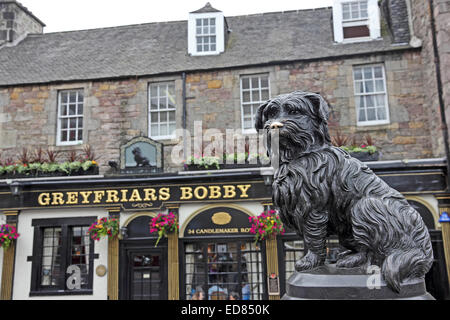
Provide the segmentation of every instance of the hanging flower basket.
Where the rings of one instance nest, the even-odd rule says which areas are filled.
[[[255,234],[255,243],[269,238],[279,234],[284,234],[285,230],[283,225],[278,214],[277,214],[275,210],[263,211],[259,216],[253,217],[249,217],[249,221],[253,224],[250,230],[250,233]]]
[[[152,218],[150,225],[150,233],[158,232],[158,238],[155,246],[156,248],[160,240],[163,236],[166,237],[169,233],[178,232],[179,228],[178,220],[175,214],[171,212],[167,214],[159,213],[156,217]]]
[[[111,238],[117,236],[119,233],[119,220],[114,218],[109,219],[105,217],[100,219],[96,222],[92,224],[88,230],[88,234],[90,235],[91,239],[98,241],[102,238],[107,237]]]
[[[12,241],[16,239],[21,235],[17,233],[16,227],[6,224],[4,224],[0,226],[0,244],[3,249],[6,249],[10,247]]]

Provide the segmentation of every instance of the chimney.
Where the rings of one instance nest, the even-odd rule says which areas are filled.
[[[407,44],[410,40],[409,17],[408,12],[408,8],[407,4],[405,0],[383,0],[381,3],[381,11],[382,11],[389,28],[394,43],[401,44]]]
[[[31,13],[30,11],[16,0],[0,0],[0,46],[5,44],[14,45],[24,38],[29,34],[42,34],[45,24]]]

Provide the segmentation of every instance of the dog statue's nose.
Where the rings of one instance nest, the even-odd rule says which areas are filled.
[[[281,122],[276,121],[272,123],[271,122],[270,129],[278,129],[284,126]]]

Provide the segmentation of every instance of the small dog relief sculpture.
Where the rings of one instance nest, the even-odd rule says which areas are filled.
[[[293,229],[303,237],[307,254],[295,263],[296,271],[308,270],[325,264],[327,235],[338,234],[340,245],[349,250],[340,255],[336,265],[339,269],[373,265],[378,265],[387,284],[393,291],[400,292],[402,282],[408,279],[423,278],[431,267],[433,260],[432,246],[429,233],[418,212],[410,206],[404,197],[378,177],[364,164],[341,149],[331,145],[327,122],[329,111],[326,101],[318,94],[298,91],[273,98],[258,108],[255,120],[255,128],[267,130],[268,152],[272,153],[269,142],[276,129],[279,136],[279,168],[275,170],[273,186],[273,201],[284,224]]]

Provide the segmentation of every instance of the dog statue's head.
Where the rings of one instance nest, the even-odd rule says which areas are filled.
[[[331,144],[328,128],[328,124],[329,108],[327,103],[319,94],[299,91],[281,95],[269,100],[258,108],[255,118],[255,129],[266,129],[268,133],[267,139],[269,152],[270,152],[270,145],[271,133],[278,129],[279,139],[280,155],[287,160],[291,159],[296,155],[316,149]]]
[[[141,153],[141,151],[139,147],[137,147],[133,149],[132,152],[134,155],[140,155]]]

